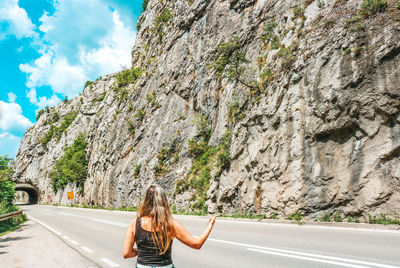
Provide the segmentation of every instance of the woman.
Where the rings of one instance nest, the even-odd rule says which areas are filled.
[[[137,263],[137,268],[156,267],[174,267],[171,257],[171,252],[172,242],[175,237],[184,244],[195,249],[200,249],[206,240],[212,229],[217,216],[210,217],[206,230],[198,237],[192,236],[180,223],[173,219],[171,213],[168,201],[164,190],[158,185],[152,184],[147,190],[145,194],[144,200],[139,209],[137,218],[132,220],[127,230],[124,243],[123,254],[124,258],[130,258],[138,256]],[[136,241],[137,248],[132,248]]]

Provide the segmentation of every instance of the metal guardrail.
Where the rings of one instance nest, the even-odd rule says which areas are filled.
[[[3,220],[8,220],[8,219],[22,215],[22,211],[15,211],[13,212],[1,215],[0,216],[0,222],[5,221]]]

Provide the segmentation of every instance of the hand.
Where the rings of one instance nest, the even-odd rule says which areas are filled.
[[[210,218],[209,217],[209,221],[208,224],[212,226],[213,226],[217,217],[217,215],[214,216]]]

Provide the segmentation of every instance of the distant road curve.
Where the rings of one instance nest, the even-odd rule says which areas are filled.
[[[197,251],[187,247],[174,239],[172,255],[175,267],[289,267],[358,267],[400,268],[400,230],[377,229],[308,225],[302,226],[291,224],[250,222],[243,220],[232,220],[218,218],[211,235],[201,250]],[[122,256],[122,246],[126,229],[130,221],[135,217],[135,213],[126,212],[33,205],[20,207],[28,216],[51,231],[66,242],[70,246],[101,267],[133,267],[137,259],[125,260]],[[207,222],[207,217],[183,216],[173,216],[179,221],[191,232],[195,235],[202,233]]]

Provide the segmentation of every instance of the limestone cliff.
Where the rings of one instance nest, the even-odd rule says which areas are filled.
[[[298,211],[311,217],[339,210],[344,215],[358,216],[383,213],[400,217],[400,12],[396,0],[374,10],[355,0],[294,1],[284,0],[150,0],[139,20],[137,40],[132,52],[132,67],[140,69],[142,74],[129,85],[119,84],[113,73],[86,87],[81,95],[49,109],[24,136],[14,166],[17,181],[30,181],[39,187],[42,202],[65,199],[65,190],[54,193],[49,175],[55,163],[81,132],[86,132],[88,173],[79,203],[115,207],[137,205],[144,187],[154,181],[165,187],[177,209],[232,213],[250,212],[283,216]],[[78,113],[59,138],[52,138],[45,147],[41,141],[53,125],[61,124],[62,118],[74,111]]]

